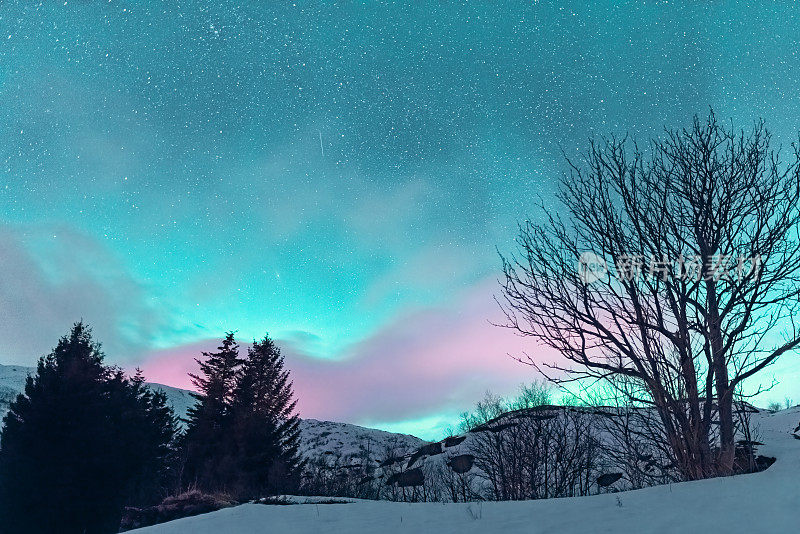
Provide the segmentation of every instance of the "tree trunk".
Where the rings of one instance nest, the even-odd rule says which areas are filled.
[[[711,350],[713,364],[718,416],[720,425],[720,444],[716,465],[716,475],[732,475],[735,456],[735,430],[733,418],[732,396],[729,384],[728,366],[723,349],[722,329],[716,290],[716,282],[712,279],[707,279],[706,284],[708,323],[708,334],[710,338]]]
[[[730,389],[722,387],[722,382],[718,377],[718,386],[717,390],[718,404],[718,411],[720,423],[720,449],[717,461],[717,467],[718,475],[729,475],[733,473],[733,469],[735,458],[735,427],[733,419],[732,395]]]

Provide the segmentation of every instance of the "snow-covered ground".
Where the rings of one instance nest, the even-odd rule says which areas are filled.
[[[762,473],[585,497],[519,502],[500,502],[453,504],[347,500],[349,504],[323,504],[329,498],[296,497],[297,505],[285,506],[249,504],[134,531],[147,534],[198,533],[288,533],[431,532],[436,534],[481,532],[572,533],[596,532],[631,533],[690,533],[694,532],[753,533],[791,532],[800,529],[800,440],[792,435],[800,422],[800,406],[773,414],[763,412],[752,415],[763,444],[758,454],[777,457],[776,463]],[[384,460],[387,449],[399,449],[407,457],[426,442],[414,437],[351,425],[308,419],[301,423],[301,451],[310,458],[337,458],[355,461],[366,454],[373,462]],[[25,378],[32,368],[0,365],[0,418],[4,415],[10,401],[23,389]],[[193,400],[186,390],[153,384],[155,388],[164,390],[178,415],[183,415]]]
[[[776,463],[761,473],[678,484],[595,496],[534,501],[457,504],[354,501],[347,504],[301,504],[286,506],[249,504],[134,531],[141,534],[206,533],[348,533],[395,532],[453,534],[497,532],[507,534],[519,532],[532,533],[745,533],[749,534],[795,532],[800,528],[800,441],[792,434],[800,422],[800,406],[774,414],[762,413],[754,416],[764,444],[759,453],[777,458]]]

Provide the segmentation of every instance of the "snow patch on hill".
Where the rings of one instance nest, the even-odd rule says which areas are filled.
[[[411,435],[399,434],[343,423],[320,421],[313,419],[303,419],[300,424],[301,438],[300,453],[310,460],[321,458],[337,458],[343,460],[347,463],[354,463],[366,459],[372,462],[379,463],[387,458],[391,453],[403,455],[409,454],[428,442]]]
[[[24,391],[25,383],[28,376],[36,372],[36,368],[23,366],[0,365],[0,420],[7,413],[10,404],[18,395]],[[178,417],[185,417],[188,408],[195,402],[189,391],[155,383],[147,383],[151,388],[165,393],[170,404]]]
[[[0,365],[0,420],[7,413],[10,404],[24,388],[27,376],[36,370],[32,368],[21,366],[12,366]]]

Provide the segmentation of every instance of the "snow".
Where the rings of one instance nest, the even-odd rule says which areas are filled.
[[[328,457],[339,460],[347,464],[361,462],[365,457],[375,463],[379,463],[387,458],[387,451],[392,451],[401,456],[409,454],[428,443],[414,436],[403,434],[399,434],[343,423],[320,421],[313,419],[303,419],[300,423],[301,442],[300,453],[311,460],[321,457]]]
[[[189,408],[195,403],[195,399],[189,391],[157,383],[148,383],[151,389],[162,392],[167,396],[167,401],[173,409],[174,413],[180,418],[185,418]]]
[[[673,533],[702,532],[751,533],[796,531],[800,522],[800,441],[792,433],[800,422],[800,406],[773,414],[765,412],[752,415],[763,443],[758,454],[777,457],[776,463],[761,473],[585,497],[517,502],[453,503],[404,503],[347,499],[348,504],[325,504],[330,498],[296,497],[297,505],[284,506],[248,504],[133,531],[145,534],[198,533],[326,533],[377,532],[398,533],[434,532],[438,534],[483,532],[570,533],[598,532]],[[301,422],[301,452],[310,458],[322,457],[354,459],[368,455],[373,462],[383,460],[387,448],[396,448],[408,455],[427,442],[414,437],[351,425],[306,419]],[[23,389],[26,376],[34,370],[29,367],[0,365],[0,418],[4,415],[10,401]],[[179,416],[194,402],[188,391],[152,383],[155,388],[164,390]]]
[[[28,374],[36,370],[32,368],[23,366],[4,365],[0,365],[0,422],[8,411],[10,403],[14,400],[19,393],[23,391]]]
[[[711,532],[742,533],[791,532],[797,530],[800,517],[800,442],[792,433],[800,421],[800,406],[774,414],[754,414],[764,445],[759,452],[778,459],[768,470],[758,473],[585,497],[516,502],[461,503],[456,504],[356,501],[346,504],[300,504],[288,506],[248,504],[133,531],[143,534],[166,534],[192,532],[197,534],[240,533],[353,533],[364,532],[462,534],[491,532],[516,533],[668,533]]]
[[[27,376],[36,372],[34,367],[6,365],[0,365],[0,421],[4,417],[9,408],[9,404],[16,398],[19,393],[23,392]],[[163,391],[166,395],[169,402],[178,417],[184,417],[188,408],[195,402],[189,391],[155,383],[148,383],[149,386],[155,390]]]

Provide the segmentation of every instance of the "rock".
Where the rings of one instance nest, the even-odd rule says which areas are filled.
[[[443,452],[442,447],[442,442],[433,443],[423,446],[417,451],[423,455],[427,455],[430,456],[440,454]]]
[[[601,487],[607,487],[614,483],[622,478],[622,473],[609,473],[601,475],[597,479],[597,484]]]
[[[401,457],[390,457],[380,463],[380,467],[387,467],[399,462],[404,458]]]
[[[474,456],[470,454],[462,454],[464,455],[454,456],[449,460],[448,464],[455,473],[462,474],[468,472],[472,467],[474,463]]]
[[[466,438],[466,436],[452,436],[444,439],[444,447],[448,448],[456,446],[462,443]]]
[[[161,504],[146,508],[138,508],[128,507],[124,509],[121,524],[123,530],[138,528],[210,512],[237,504],[225,494],[206,494],[196,490],[192,490],[181,494],[165,498]]]
[[[424,484],[424,475],[421,468],[416,468],[409,470],[394,474],[387,479],[386,484],[389,485],[396,484],[400,487],[419,486]]]
[[[760,455],[755,458],[755,462],[757,471],[762,471],[766,469],[772,465],[776,461],[776,457],[769,457]]]
[[[414,453],[410,458],[406,467],[410,467],[415,464],[417,460],[424,456],[431,456],[441,454],[443,451],[441,442],[436,442],[423,446]]]

